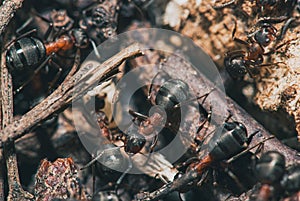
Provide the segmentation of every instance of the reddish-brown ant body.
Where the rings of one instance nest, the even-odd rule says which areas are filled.
[[[186,173],[172,182],[167,184],[160,189],[149,194],[144,197],[143,200],[156,200],[166,195],[171,192],[176,191],[180,191],[192,182],[196,181],[204,172],[208,167],[214,163],[219,162],[233,158],[237,157],[236,155],[246,150],[252,138],[257,132],[254,133],[247,137],[247,131],[245,127],[242,123],[238,122],[227,122],[229,118],[227,119],[223,126],[224,126],[221,135],[217,140],[212,142],[213,148],[203,157],[191,163],[187,168]]]
[[[231,51],[227,53],[224,59],[224,65],[227,71],[231,77],[235,79],[244,77],[248,73],[253,77],[253,71],[257,70],[257,68],[268,64],[263,64],[264,59],[263,56],[271,52],[266,53],[265,49],[270,43],[276,39],[276,35],[277,31],[275,27],[267,23],[263,23],[259,30],[253,33],[248,36],[248,42],[234,37],[235,32],[237,27],[234,28],[233,35],[234,41],[235,41],[244,45],[247,47],[247,51],[241,50]]]

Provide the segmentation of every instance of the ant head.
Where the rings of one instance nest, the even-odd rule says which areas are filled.
[[[268,184],[273,184],[280,181],[282,178],[284,174],[285,170],[285,159],[283,155],[276,151],[271,151],[264,153],[258,161],[255,167],[255,172],[258,179],[261,183]]]
[[[258,43],[264,47],[268,46],[274,39],[275,41],[276,36],[276,32],[277,32],[276,28],[271,25],[267,23],[264,23],[261,29],[255,33],[254,38]]]
[[[167,113],[168,113],[174,110],[174,106],[178,104],[187,100],[189,93],[188,95],[189,88],[188,84],[183,81],[179,79],[171,79],[166,82],[162,85],[157,93],[155,100],[156,105],[159,105],[163,107],[166,112]]]
[[[61,10],[53,10],[50,14],[50,18],[53,24],[54,29],[58,29],[55,31],[61,30],[59,29],[64,28],[66,30],[70,30],[72,28],[73,24],[74,21],[67,15],[67,11],[63,9],[59,9]]]
[[[243,57],[239,56],[241,57],[225,57],[224,61],[224,65],[227,71],[232,78],[235,79],[243,78],[247,73],[247,67],[244,61]]]
[[[126,136],[125,145],[125,152],[130,153],[136,154],[137,153],[143,148],[146,142],[146,140],[144,136],[140,134],[136,133],[130,133],[130,134]]]
[[[94,9],[93,9],[92,13],[92,17],[91,21],[94,26],[102,28],[103,27],[105,27],[109,25],[111,20],[110,19],[110,14],[101,6],[99,6]]]
[[[86,48],[89,44],[89,40],[87,35],[84,30],[83,30],[79,28],[80,29],[73,29],[71,30],[71,34],[74,38],[75,44],[76,47],[81,48]]]

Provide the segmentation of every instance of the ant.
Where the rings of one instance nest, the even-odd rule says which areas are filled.
[[[99,1],[95,7],[95,2],[83,9],[82,14],[82,18],[79,22],[79,26],[83,29],[86,30],[90,37],[91,38],[98,44],[102,42],[106,39],[112,37],[116,35],[118,12],[118,11],[120,7],[120,2],[116,0],[112,0],[114,1],[107,1],[103,2]]]
[[[256,68],[265,66],[269,66],[272,64],[263,64],[264,59],[263,56],[268,55],[274,51],[266,52],[265,49],[270,43],[276,39],[276,35],[277,31],[275,27],[268,23],[263,23],[259,30],[253,33],[248,35],[248,41],[245,41],[238,38],[234,37],[236,30],[236,24],[232,36],[235,41],[246,46],[247,50],[246,51],[242,50],[238,50],[232,51],[227,52],[224,59],[224,65],[227,71],[232,78],[236,79],[244,77],[248,72],[252,78],[253,76],[253,70],[259,70]],[[278,46],[275,50],[281,47],[286,43]]]
[[[203,157],[199,158],[194,158],[197,160],[191,163],[186,169],[186,173],[182,175],[176,179],[172,182],[167,184],[160,189],[151,193],[143,198],[146,200],[158,199],[166,195],[171,192],[176,191],[180,191],[182,187],[184,187],[193,182],[197,180],[204,172],[207,168],[215,163],[225,161],[223,160],[231,161],[235,160],[238,156],[245,152],[255,147],[247,148],[253,137],[255,135],[259,132],[257,131],[252,134],[248,136],[246,128],[242,123],[237,121],[229,122],[231,115],[225,120],[221,134],[221,136],[216,140],[211,140],[208,144],[212,145],[212,149]],[[211,139],[216,139],[215,137]]]
[[[152,144],[150,146],[150,151],[147,160],[145,163],[146,165],[158,141],[158,134],[156,133],[160,128],[164,127],[169,128],[171,132],[176,133],[179,131],[176,128],[180,122],[180,113],[181,106],[191,101],[200,99],[204,98],[203,103],[206,98],[211,92],[205,94],[201,96],[194,99],[189,99],[189,85],[185,82],[179,79],[171,79],[163,83],[163,84],[158,90],[155,97],[154,102],[154,107],[155,109],[151,115],[147,116],[129,109],[129,113],[136,119],[140,120],[138,132],[141,134],[147,136],[151,135],[153,138]],[[150,99],[153,85],[152,83],[148,92],[148,99]],[[166,113],[167,117],[164,116]],[[201,109],[205,110],[204,108]]]
[[[123,147],[125,151],[129,157],[129,162],[128,167],[119,178],[116,182],[115,187],[115,191],[117,194],[118,187],[121,183],[128,172],[132,169],[132,165],[131,158],[134,154],[140,153],[146,142],[146,138],[142,135],[138,133],[137,127],[133,124],[130,125],[126,133],[119,131],[118,136],[114,136],[109,128],[109,124],[108,119],[106,115],[103,111],[97,111],[96,114],[97,121],[100,129],[101,134],[104,139],[102,143],[102,149],[97,151],[96,155],[91,161],[81,168],[81,170],[86,168],[92,165],[98,160],[103,164],[111,169],[118,169],[124,166],[125,161],[123,156],[120,150]],[[110,141],[115,141],[119,140],[123,141],[123,146],[117,146]]]
[[[285,159],[283,155],[276,151],[269,151],[265,153],[264,153],[258,161],[255,166],[254,170],[258,180],[262,185],[257,196],[257,201],[265,201],[269,200],[274,193],[274,188],[278,187],[278,185],[282,179],[284,175],[285,171]]]
[[[62,70],[58,64],[51,60],[54,55],[61,52],[65,52],[69,50],[73,50],[75,47],[80,49],[87,48],[90,42],[93,43],[88,37],[85,31],[79,28],[72,28],[73,22],[66,14],[66,12],[62,10],[58,11],[53,11],[51,14],[51,21],[37,14],[37,16],[43,20],[49,23],[49,27],[45,34],[45,37],[49,38],[49,36],[55,37],[50,40],[51,41],[44,42],[40,39],[29,35],[36,31],[36,28],[22,35],[8,44],[5,49],[7,49],[6,56],[6,62],[7,66],[12,74],[19,74],[22,72],[34,71],[34,75],[32,77],[37,74],[42,67],[50,60],[54,67],[58,68],[58,72],[55,78],[52,82],[52,85],[57,80]],[[14,92],[18,93],[23,87],[29,83],[31,79],[29,79]],[[97,50],[94,48],[95,51],[97,55]]]
[[[280,187],[284,190],[286,195],[288,195],[299,191],[300,187],[300,164],[294,164],[285,169],[285,157],[280,153],[276,151],[270,151],[263,154],[256,164],[254,170],[260,183],[262,183],[262,185],[257,196],[257,200],[261,201],[265,201],[270,200],[270,198],[275,196],[274,194]]]
[[[15,41],[8,49],[6,55],[6,63],[10,71],[14,74],[26,71],[35,69],[33,74],[36,74],[49,60],[54,54],[60,51],[66,51],[72,49],[73,47],[82,48],[86,48],[89,43],[87,36],[82,29],[72,29],[66,34],[60,36],[53,41],[48,43],[43,43],[43,41],[37,38],[33,37],[23,37]],[[17,94],[27,83],[27,82],[15,91]]]
[[[289,195],[299,191],[300,187],[300,164],[294,164],[290,166],[286,169],[286,172],[281,182],[281,185],[284,189],[286,193],[287,194]]]

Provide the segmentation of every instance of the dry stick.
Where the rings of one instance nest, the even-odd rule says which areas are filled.
[[[7,1],[3,1],[3,3],[1,7],[0,8],[0,35],[4,32],[6,27],[10,21],[13,17],[17,9],[21,8],[22,4],[24,0],[5,0]]]
[[[80,98],[83,94],[85,92],[96,83],[97,83],[102,79],[110,72],[116,69],[122,62],[131,57],[143,54],[141,47],[137,44],[134,44],[124,49],[98,66],[89,66],[88,64],[84,66],[77,72],[73,76],[74,71],[71,72],[64,81],[55,91],[36,106],[24,115],[18,120],[16,120],[10,124],[3,130],[0,133],[2,143],[4,143],[11,139],[15,140],[19,138],[40,122],[44,120],[48,117],[61,110],[65,108],[74,100]],[[74,65],[79,65],[78,57]]]
[[[33,200],[33,195],[23,190],[20,182],[18,169],[17,162],[17,157],[15,151],[15,145],[13,141],[5,144],[3,148],[3,159],[5,158],[7,169],[7,173],[8,183],[9,189],[8,200]],[[7,68],[5,60],[6,51],[3,51],[1,55],[1,95],[2,123],[1,128],[3,129],[13,121],[13,96],[12,81],[12,77]]]

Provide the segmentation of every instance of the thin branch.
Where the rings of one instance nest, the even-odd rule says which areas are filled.
[[[50,95],[46,98],[39,104],[32,109],[24,115],[23,115],[21,119],[15,121],[8,125],[5,129],[0,132],[0,136],[2,137],[2,143],[6,142],[10,139],[14,140],[19,138],[40,122],[44,120],[52,115],[57,112],[65,108],[74,100],[79,98],[94,84],[98,83],[102,79],[110,72],[117,68],[122,62],[131,57],[139,55],[143,53],[141,48],[138,44],[134,44],[124,49],[114,56],[110,58],[101,64],[97,66],[92,66],[86,65],[73,75],[69,75],[59,87]],[[80,61],[77,55],[74,65],[79,66]]]
[[[4,32],[6,27],[10,21],[13,17],[17,9],[21,8],[22,4],[24,0],[5,0],[7,1],[3,1],[3,3],[1,7],[0,8],[0,35]]]
[[[1,160],[5,159],[8,175],[7,173],[8,180],[9,192],[8,196],[8,200],[29,200],[33,199],[33,195],[23,190],[20,182],[17,161],[17,157],[15,151],[15,146],[14,142],[10,142],[3,147],[3,155]],[[13,121],[13,96],[12,81],[12,77],[8,70],[6,66],[5,57],[6,53],[4,50],[1,55],[1,95],[2,123],[1,128],[4,128]],[[3,187],[3,180],[1,185]],[[0,190],[3,191],[3,189]],[[3,168],[5,167],[0,167]]]

